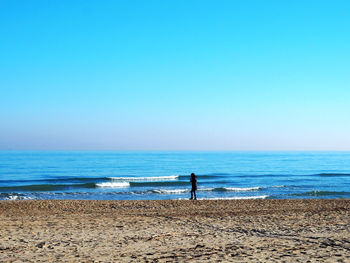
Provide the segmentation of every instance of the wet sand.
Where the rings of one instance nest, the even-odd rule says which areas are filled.
[[[0,201],[0,262],[111,262],[350,262],[350,200],[202,200],[198,201],[180,200],[154,201],[85,201],[69,200],[57,201]]]

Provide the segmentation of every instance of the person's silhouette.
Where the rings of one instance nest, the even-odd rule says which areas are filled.
[[[197,176],[193,173],[191,173],[190,180],[192,186],[191,191],[191,196],[190,200],[192,200],[193,199],[193,195],[194,196],[194,200],[198,199],[196,198],[197,182]]]

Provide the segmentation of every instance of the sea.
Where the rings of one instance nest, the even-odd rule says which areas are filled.
[[[197,174],[198,188],[197,195],[198,199],[333,199],[350,198],[350,152],[298,152],[294,151],[274,152],[251,151],[237,152],[142,151],[0,151],[0,200],[78,199],[97,200],[143,200],[188,199],[190,195],[190,173]]]

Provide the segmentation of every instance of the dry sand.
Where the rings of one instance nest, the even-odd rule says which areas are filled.
[[[200,201],[178,200],[156,201],[74,201],[70,200],[58,201],[0,201],[0,262],[95,262],[269,262],[350,262],[350,200],[222,200]]]

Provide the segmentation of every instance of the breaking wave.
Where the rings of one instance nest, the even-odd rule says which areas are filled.
[[[103,182],[105,183],[100,183],[96,184],[97,187],[106,188],[125,188],[130,186],[130,183],[126,182]]]
[[[259,196],[245,196],[229,197],[216,197],[210,198],[212,197],[206,198],[196,198],[199,200],[240,200],[257,199],[265,199],[269,197],[268,195],[263,195]]]
[[[173,176],[168,176],[150,177],[106,177],[109,179],[113,181],[156,181],[171,180],[175,180],[179,179],[179,175],[171,175]]]

